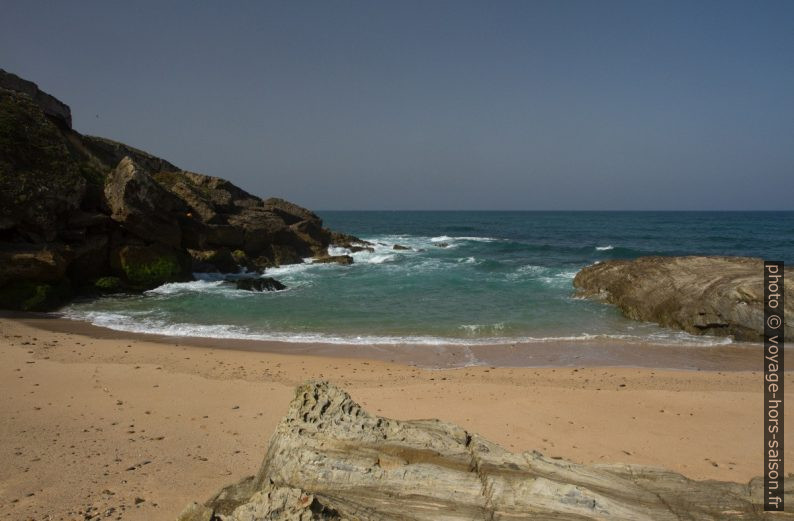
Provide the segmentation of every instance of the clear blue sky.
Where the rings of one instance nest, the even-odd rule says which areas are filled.
[[[0,66],[34,81],[72,107],[76,130],[116,139],[160,155],[185,168],[227,178],[259,196],[281,196],[316,209],[794,209],[794,1],[630,1],[412,2],[408,1],[226,2],[49,2],[0,0]]]

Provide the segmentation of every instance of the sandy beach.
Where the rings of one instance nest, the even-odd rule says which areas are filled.
[[[314,346],[326,355],[282,353],[292,346],[260,344],[257,350],[229,349],[222,340],[183,341],[179,339],[152,341],[143,336],[114,332],[59,318],[11,315],[0,319],[2,392],[0,402],[0,509],[8,520],[86,519],[96,515],[113,520],[173,519],[187,502],[208,497],[223,485],[255,472],[264,454],[270,434],[286,410],[295,385],[308,379],[326,379],[342,386],[374,414],[401,419],[436,417],[462,425],[514,451],[535,450],[581,463],[622,462],[664,466],[696,479],[745,481],[760,473],[760,373],[756,371],[694,371],[604,367],[555,367],[529,368],[484,366],[434,370],[366,357],[366,350],[358,349],[356,358],[339,356],[344,347]]]

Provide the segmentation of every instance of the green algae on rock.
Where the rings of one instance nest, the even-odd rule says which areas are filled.
[[[71,288],[67,279],[55,284],[43,283],[23,280],[11,282],[0,288],[0,308],[12,309],[23,311],[40,311],[54,308],[64,303],[71,295]]]
[[[188,258],[180,252],[156,244],[149,246],[127,245],[119,249],[117,253],[117,262],[127,281],[132,285],[140,289],[148,289],[156,287],[167,282],[183,281],[190,280],[190,263]]]

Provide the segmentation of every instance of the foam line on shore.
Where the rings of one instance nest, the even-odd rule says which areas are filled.
[[[245,327],[230,325],[209,325],[182,323],[171,324],[145,316],[142,312],[138,317],[127,314],[89,311],[80,312],[67,308],[62,315],[66,318],[88,322],[94,325],[118,331],[147,334],[155,334],[176,337],[189,337],[270,341],[293,343],[314,343],[340,345],[416,345],[439,346],[447,345],[476,346],[568,342],[605,341],[612,340],[645,344],[705,347],[732,344],[731,338],[696,336],[683,332],[660,333],[641,336],[621,334],[594,334],[584,333],[577,335],[541,337],[509,337],[501,336],[470,338],[424,336],[331,335],[326,333],[256,332]],[[492,325],[462,324],[459,329],[471,332],[486,329],[496,332],[504,329],[504,324]]]

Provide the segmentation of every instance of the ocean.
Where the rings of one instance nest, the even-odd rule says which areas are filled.
[[[581,267],[609,259],[657,255],[705,254],[754,256],[794,263],[794,212],[498,212],[476,211],[318,211],[328,227],[375,242],[375,252],[353,252],[353,266],[298,264],[271,269],[264,273],[286,284],[286,291],[255,293],[235,289],[216,274],[197,274],[194,282],[167,284],[140,295],[120,295],[73,303],[63,310],[64,315],[116,330],[170,335],[346,344],[448,344],[481,345],[603,339],[619,339],[646,343],[706,346],[729,343],[731,339],[696,336],[624,318],[614,307],[575,296],[571,281]],[[393,250],[394,244],[411,248],[407,250]],[[335,247],[331,254],[348,253]]]

